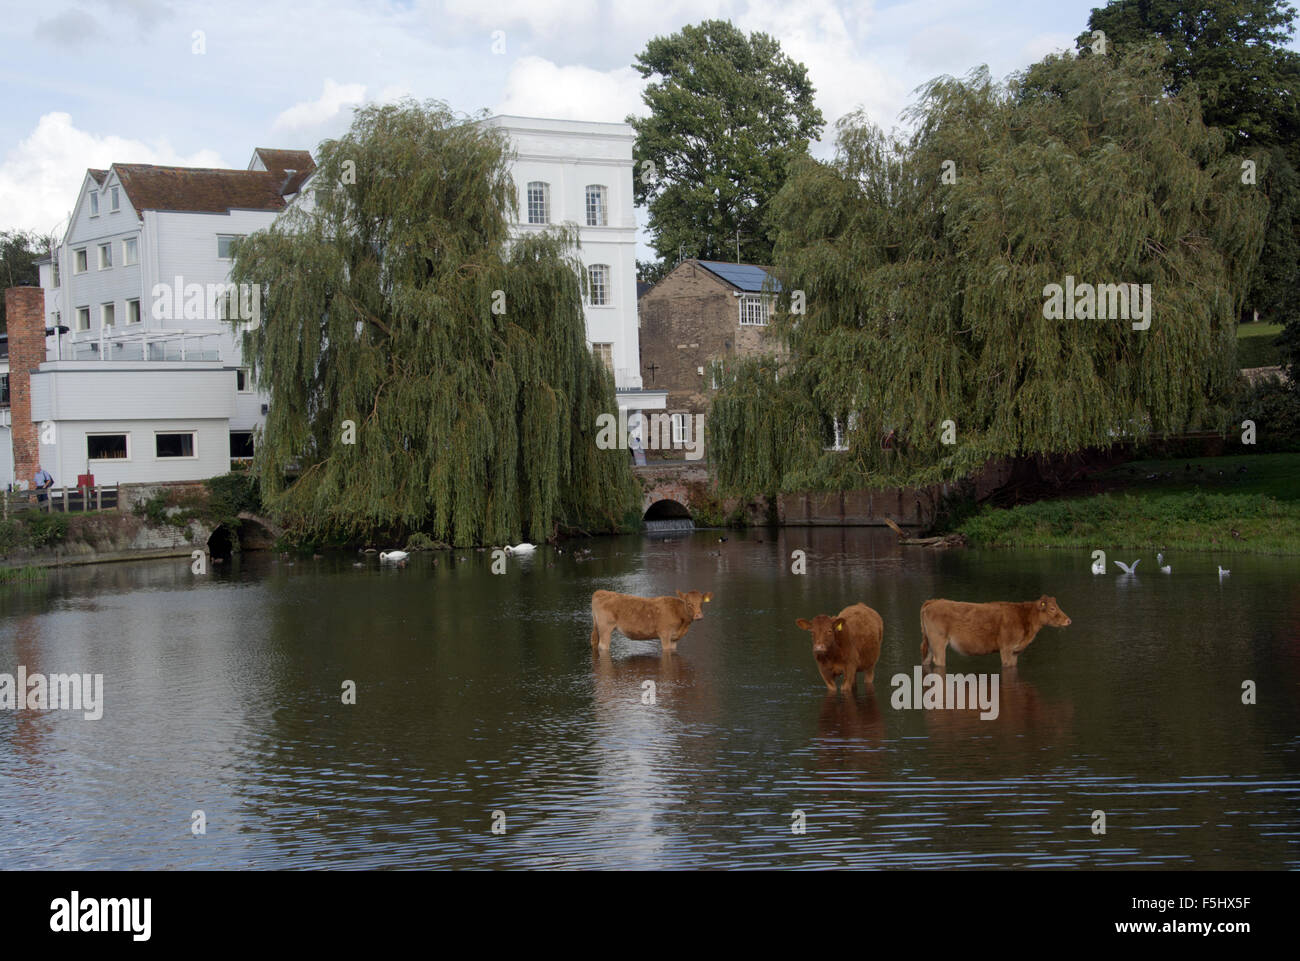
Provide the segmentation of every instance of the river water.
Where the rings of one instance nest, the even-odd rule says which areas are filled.
[[[103,717],[90,721],[77,711],[0,711],[0,845],[8,868],[1015,867],[1297,868],[1300,851],[1300,558],[1173,556],[1168,577],[1147,557],[1134,578],[1091,574],[1085,552],[940,552],[898,546],[887,530],[826,528],[612,538],[574,544],[590,557],[545,548],[493,575],[489,553],[418,554],[405,569],[382,569],[374,555],[288,559],[262,553],[196,577],[183,559],[53,571],[43,583],[0,585],[0,672],[103,674]],[[1053,593],[1074,624],[1044,631],[999,684],[999,716],[981,721],[978,711],[897,709],[890,679],[919,665],[918,607],[925,598],[1026,600]],[[827,695],[797,620],[860,601],[882,613],[886,633],[874,693]],[[649,595],[696,589],[715,594],[674,655],[661,657],[658,642],[614,638],[610,657],[592,656],[590,594],[600,588]],[[948,672],[1001,673],[999,658],[948,654]],[[791,573],[795,550],[805,552],[806,574]],[[356,684],[356,704],[342,703],[347,681]],[[1243,703],[1244,683],[1254,682],[1254,704]]]

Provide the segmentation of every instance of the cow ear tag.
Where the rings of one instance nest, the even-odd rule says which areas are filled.
[[[842,623],[836,625],[836,630],[838,631],[842,631],[843,625]]]

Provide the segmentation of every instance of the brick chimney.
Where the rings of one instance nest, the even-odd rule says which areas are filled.
[[[45,292],[41,287],[13,287],[5,292],[5,302],[9,349],[11,423],[15,480],[31,482],[40,464],[39,430],[32,418],[31,399],[31,375],[46,358]]]

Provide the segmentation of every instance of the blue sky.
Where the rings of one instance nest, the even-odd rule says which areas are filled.
[[[272,0],[44,0],[40,5],[0,0],[6,56],[0,63],[6,109],[0,117],[0,228],[54,229],[72,204],[85,168],[123,161],[245,167],[254,146],[314,148],[320,139],[346,129],[352,104],[405,96],[443,99],[459,110],[612,121],[640,111],[641,80],[629,65],[648,39],[712,17],[729,19],[747,31],[762,30],[778,37],[787,53],[807,64],[828,122],[861,105],[880,124],[890,127],[918,85],[939,74],[962,74],[983,63],[1000,77],[1074,41],[1095,2],[962,2],[958,0],[638,0],[612,3],[595,0],[310,0],[290,4]]]

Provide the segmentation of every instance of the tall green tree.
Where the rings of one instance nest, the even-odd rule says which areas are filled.
[[[1283,0],[1205,0],[1195,5],[1178,0],[1118,0],[1091,12],[1087,30],[1078,40],[1081,50],[1092,50],[1095,31],[1103,31],[1113,52],[1158,39],[1168,47],[1162,65],[1168,91],[1176,94],[1194,85],[1200,95],[1205,123],[1228,131],[1243,148],[1267,152],[1268,174],[1259,178],[1259,187],[1271,201],[1265,243],[1244,305],[1248,315],[1288,325],[1287,337],[1296,358],[1300,358],[1300,173],[1300,54],[1284,46],[1294,34],[1296,10]]]
[[[648,207],[651,241],[661,261],[670,267],[681,257],[770,264],[773,238],[768,222],[769,203],[783,184],[792,161],[806,154],[809,142],[819,137],[824,124],[806,68],[785,55],[776,39],[762,32],[746,35],[728,21],[711,20],[650,41],[633,66],[650,81],[642,95],[650,116],[627,118],[636,131],[635,202]]]
[[[1263,233],[1267,205],[1258,190],[1242,184],[1240,163],[1227,136],[1202,124],[1195,96],[1166,96],[1156,51],[1139,49],[1123,57],[1049,57],[1003,85],[979,70],[963,80],[933,80],[912,110],[916,130],[906,141],[891,140],[859,114],[840,122],[834,162],[802,161],[775,201],[776,268],[785,292],[774,330],[791,349],[786,360],[767,358],[733,367],[715,400],[707,429],[723,487],[741,493],[929,482],[964,477],[993,458],[1059,454],[1155,433],[1221,424],[1232,388],[1235,318]],[[1150,285],[1149,327],[1142,329],[1141,308],[1122,320],[1117,299],[1107,303],[1107,319],[1050,317],[1053,285]],[[846,435],[848,452],[827,452],[836,420]]]
[[[0,332],[8,331],[4,302],[4,292],[8,287],[23,286],[39,286],[39,269],[36,262],[50,255],[51,238],[30,231],[14,230],[2,230],[0,234]]]
[[[359,108],[347,135],[320,145],[313,206],[291,209],[270,229],[247,237],[238,247],[232,279],[264,289],[260,323],[245,333],[245,349],[256,383],[270,394],[269,414],[255,463],[264,497],[284,520],[302,533],[360,535],[417,529],[454,544],[494,544],[551,537],[558,525],[609,526],[620,523],[637,499],[626,450],[597,450],[597,416],[616,411],[612,378],[588,350],[574,235],[562,229],[510,238],[517,203],[505,133],[454,114],[443,103],[405,103]]]

